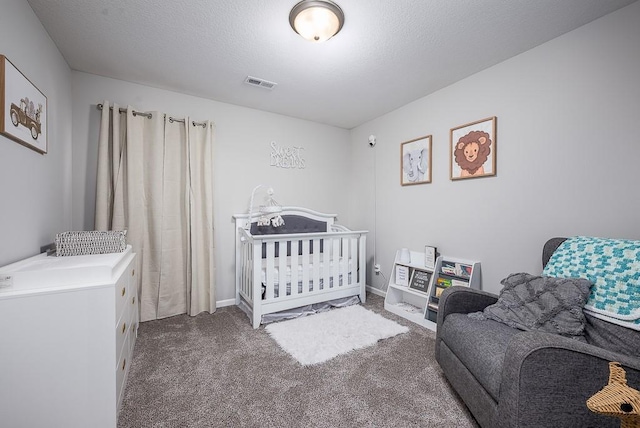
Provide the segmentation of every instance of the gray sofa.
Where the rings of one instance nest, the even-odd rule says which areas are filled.
[[[586,399],[607,385],[609,373],[608,362],[618,360],[626,371],[629,386],[640,390],[640,332],[612,324],[586,315],[585,342],[549,333],[517,330],[506,325],[489,319],[478,320],[465,314],[480,311],[496,302],[499,296],[465,287],[451,287],[441,295],[438,314],[435,352],[436,358],[449,382],[465,403],[481,427],[620,427],[619,419],[593,414],[586,406]],[[564,239],[553,238],[546,243],[543,250],[543,266]]]

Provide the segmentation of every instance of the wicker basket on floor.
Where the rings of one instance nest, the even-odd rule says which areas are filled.
[[[627,386],[626,373],[618,362],[609,362],[610,374],[609,383],[601,390],[592,396],[587,400],[587,407],[592,411],[599,414],[616,417],[621,420],[621,428],[640,428],[640,391]]]

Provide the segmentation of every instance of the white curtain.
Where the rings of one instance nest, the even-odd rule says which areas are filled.
[[[184,313],[195,315],[204,311],[215,312],[213,225],[213,124],[209,122],[195,122],[187,117],[179,121],[157,112],[151,112],[151,117],[136,113],[129,105],[124,114],[119,112],[120,106],[104,101],[103,105],[99,140],[95,228],[99,230],[128,230],[127,239],[138,256],[138,283],[141,321],[163,318]]]

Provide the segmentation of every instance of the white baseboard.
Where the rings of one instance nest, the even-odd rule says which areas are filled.
[[[367,291],[373,294],[383,297],[383,298],[386,297],[386,292],[383,290],[367,285],[366,288]]]
[[[231,306],[235,305],[235,299],[225,299],[227,300],[216,301],[216,308],[226,307],[227,306]]]

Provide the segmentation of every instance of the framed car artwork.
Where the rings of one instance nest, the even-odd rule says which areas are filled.
[[[3,55],[0,55],[0,134],[42,154],[46,154],[48,149],[47,134],[47,97]]]

